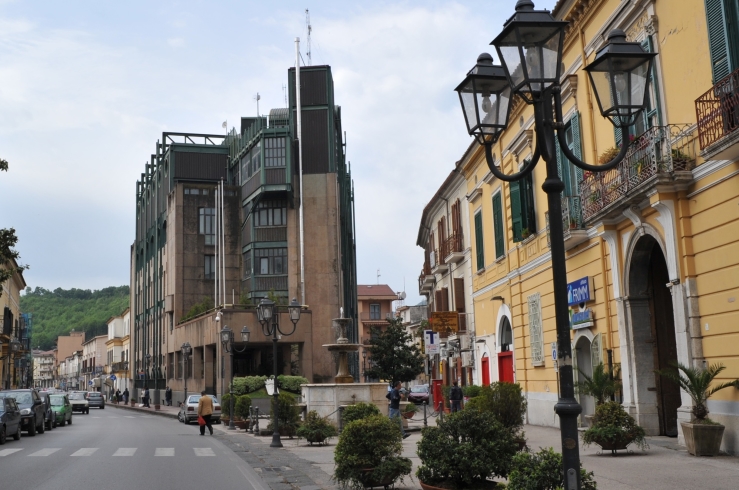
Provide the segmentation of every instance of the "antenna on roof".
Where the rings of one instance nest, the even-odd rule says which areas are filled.
[[[287,97],[286,86],[287,85],[283,84],[282,87],[284,99],[286,109],[288,106]]]
[[[259,117],[259,100],[261,100],[260,94],[257,91],[257,93],[254,97],[255,102],[256,100],[257,108],[257,117]]]
[[[379,278],[381,277],[380,270],[381,269],[377,269],[377,274],[376,272],[377,279],[377,283],[379,286]]]
[[[310,66],[312,65],[311,56],[311,37],[312,27],[310,23],[310,16],[309,11],[307,8],[305,11],[306,17],[307,39],[307,58],[308,60],[307,65]]]

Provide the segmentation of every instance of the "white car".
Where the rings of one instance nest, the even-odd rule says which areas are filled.
[[[178,413],[178,421],[188,424],[197,420],[197,409],[199,400],[202,396],[198,394],[196,395],[188,395],[187,402],[182,404]],[[205,395],[211,397],[213,401],[214,409],[211,419],[212,423],[220,423],[221,413],[221,408],[220,403],[215,395]]]
[[[87,394],[84,392],[79,392],[69,392],[68,398],[72,407],[72,412],[78,411],[84,413],[89,414],[89,403],[85,395]]]

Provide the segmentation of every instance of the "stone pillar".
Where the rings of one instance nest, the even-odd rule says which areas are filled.
[[[205,390],[215,394],[217,387],[213,385],[213,381],[214,353],[212,347],[209,345],[207,345],[202,348],[203,352],[203,357],[202,362],[204,365],[204,375],[203,386],[205,386]]]

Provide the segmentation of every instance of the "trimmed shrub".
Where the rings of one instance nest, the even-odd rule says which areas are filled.
[[[254,392],[264,387],[267,376],[248,376],[246,377],[238,377],[233,379],[233,390],[235,394],[242,395]]]
[[[582,435],[583,442],[585,446],[595,443],[600,445],[604,441],[615,445],[633,443],[643,450],[648,449],[648,445],[645,439],[645,433],[644,429],[636,424],[635,419],[628,414],[620,403],[610,401],[597,406],[592,426],[585,431]]]
[[[508,478],[507,490],[556,490],[564,488],[564,480],[562,456],[551,448],[541,449],[538,453],[522,452],[515,455],[513,459],[511,472]],[[596,490],[597,486],[592,472],[588,472],[580,466],[581,489],[585,490]]]
[[[345,426],[353,421],[363,419],[375,415],[382,415],[378,407],[372,404],[360,402],[359,403],[345,407],[342,414],[342,422]]]
[[[279,411],[278,415],[279,429],[291,438],[295,435],[298,426],[300,422],[300,415],[299,408],[295,399],[292,395],[283,392],[278,395],[278,401]],[[271,402],[270,416],[273,417],[274,413],[274,397]],[[271,421],[268,425],[268,430],[275,430]]]
[[[251,398],[247,395],[241,395],[236,397],[234,405],[234,418],[238,418],[242,420],[247,420],[249,416],[249,410],[251,406],[252,402]]]
[[[462,387],[463,396],[465,397],[472,398],[479,396],[481,392],[482,387],[477,385],[470,385]]]
[[[222,396],[220,400],[221,404],[221,409],[222,417],[230,418],[230,402],[231,396],[228,392]]]
[[[299,438],[306,439],[311,445],[315,442],[321,444],[325,444],[330,437],[334,437],[338,434],[336,428],[328,421],[322,417],[315,411],[312,410],[306,415],[306,421],[297,429],[296,433]]]
[[[488,386],[482,387],[480,391],[480,395],[467,402],[466,409],[475,409],[480,411],[489,412],[506,427],[516,432],[523,426],[527,403],[522,393],[521,387],[518,383],[496,382]]]
[[[301,393],[301,384],[308,384],[309,380],[301,376],[297,376],[279,375],[277,379],[278,388],[295,393]]]

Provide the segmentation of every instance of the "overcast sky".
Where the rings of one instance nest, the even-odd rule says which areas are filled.
[[[417,280],[423,261],[423,251],[415,245],[422,210],[469,144],[455,89],[482,51],[495,52],[489,44],[514,10],[515,0],[463,2],[437,1],[167,1],[0,1],[0,157],[9,160],[10,172],[0,174],[0,227],[15,227],[22,261],[32,266],[25,274],[29,286],[96,289],[129,283],[129,250],[134,237],[135,183],[163,131],[222,133],[221,122],[237,125],[240,117],[256,115],[255,93],[261,94],[260,113],[285,105],[283,87],[287,82],[287,69],[294,65],[294,37],[300,37],[303,58],[307,64],[305,8],[309,8],[312,27],[312,63],[332,65],[336,103],[342,106],[342,121],[355,184],[358,269],[359,283],[366,284],[385,283],[398,292],[405,286],[409,305],[419,301]],[[552,8],[556,0],[537,0],[537,8]]]

